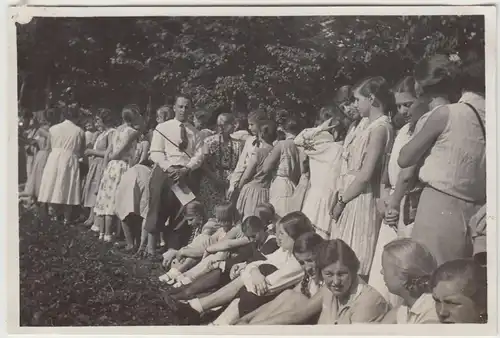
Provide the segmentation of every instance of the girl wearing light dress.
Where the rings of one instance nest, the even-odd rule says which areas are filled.
[[[116,128],[111,141],[106,151],[109,161],[104,172],[100,183],[95,205],[94,209],[96,217],[96,222],[99,226],[100,232],[99,238],[107,242],[112,242],[112,225],[115,214],[115,204],[116,198],[119,198],[116,194],[118,186],[124,173],[126,172],[133,160],[135,153],[137,142],[141,132],[133,127],[139,125],[142,127],[143,122],[139,112],[139,108],[135,105],[128,105],[122,111],[123,124]]]
[[[36,142],[38,151],[37,152],[34,159],[32,169],[25,187],[25,189],[21,196],[29,196],[36,202],[38,198],[44,169],[50,152],[50,137],[49,128],[55,124],[58,119],[57,115],[58,111],[54,109],[48,109],[37,116],[40,127],[35,134],[34,139]]]
[[[335,238],[335,223],[331,218],[330,213],[334,200],[337,189],[337,183],[340,167],[340,159],[343,148],[342,144],[347,128],[342,118],[342,114],[337,107],[332,105],[321,109],[319,123],[318,127],[305,129],[296,137],[294,142],[301,148],[308,157],[309,161],[310,175],[310,186],[303,204],[302,211],[311,221],[319,235],[326,239]]]
[[[85,137],[83,129],[77,126],[75,122],[78,117],[78,108],[69,106],[66,110],[66,118],[63,122],[53,126],[49,129],[51,150],[44,169],[38,198],[39,202],[51,204],[58,214],[62,206],[64,217],[64,224],[67,225],[71,222],[71,216],[74,206],[80,205],[81,195],[80,169],[78,160],[82,157],[85,147]]]
[[[85,154],[89,159],[89,169],[84,183],[82,197],[84,208],[90,208],[89,218],[83,223],[87,226],[93,225],[95,220],[94,208],[99,186],[104,169],[106,165],[105,160],[106,149],[111,142],[114,129],[111,127],[112,123],[112,114],[110,110],[106,109],[99,109],[95,122],[98,133],[96,140],[91,149],[86,149]],[[93,226],[92,230],[97,231],[100,229],[96,226]]]
[[[381,77],[373,77],[365,80],[355,87],[354,94],[358,111],[367,120],[366,125],[362,131],[355,135],[347,153],[343,153],[339,179],[341,180],[336,201],[332,209],[332,219],[337,222],[337,236],[348,244],[354,251],[361,262],[360,274],[366,281],[370,270],[382,219],[377,210],[377,200],[380,196],[381,186],[381,181],[393,140],[393,129],[387,113],[394,105],[394,98],[385,79]]]
[[[413,77],[409,76],[402,79],[396,86],[394,90],[395,101],[397,108],[397,113],[393,118],[393,126],[396,126],[399,131],[395,139],[389,160],[387,174],[383,183],[387,191],[384,197],[379,201],[379,207],[384,214],[394,192],[401,169],[397,164],[397,158],[402,147],[408,142],[411,137],[409,121],[411,117],[410,112],[410,108],[416,100],[415,85],[415,81]],[[400,297],[396,296],[388,291],[381,274],[381,262],[383,249],[386,244],[399,237],[410,237],[411,224],[405,224],[403,221],[404,217],[400,217],[400,224],[394,224],[383,221],[381,227],[374,256],[369,279],[369,284],[377,289],[386,299],[393,306],[397,306],[401,301]],[[404,205],[401,205],[401,200],[399,200],[397,212],[404,209]]]
[[[283,123],[283,127],[284,139],[277,142],[263,164],[263,172],[274,177],[269,190],[269,202],[274,206],[277,217],[282,217],[292,211],[290,203],[302,172],[301,167],[302,161],[299,149],[294,142],[294,139],[300,130],[299,123],[295,118],[291,117]]]
[[[425,122],[418,129],[413,137],[401,150],[397,163],[404,168],[422,164],[419,169],[419,178],[425,185],[416,211],[415,222],[412,232],[412,238],[426,246],[433,254],[439,264],[455,259],[471,257],[473,252],[472,241],[468,227],[469,220],[486,202],[486,150],[484,80],[484,61],[480,60],[468,68],[467,81],[461,83],[462,95],[459,102],[440,106],[424,116]],[[453,89],[457,81],[453,74],[454,67],[446,55],[436,55],[417,65],[414,72],[417,83],[425,95],[435,95],[441,93],[448,93],[448,97],[453,97]]]

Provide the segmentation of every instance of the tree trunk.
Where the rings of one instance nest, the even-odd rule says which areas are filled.
[[[22,82],[19,93],[18,94],[18,105],[21,105],[23,101],[22,101],[24,96],[26,85],[27,80],[27,76],[23,75],[22,78]]]
[[[49,109],[51,102],[51,77],[50,72],[47,77],[47,79],[45,91],[45,109]]]

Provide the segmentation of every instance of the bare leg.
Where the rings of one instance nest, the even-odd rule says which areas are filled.
[[[95,214],[93,208],[90,208],[90,211],[88,219],[84,222],[84,225],[87,226],[91,226],[94,222],[95,218]]]
[[[238,307],[240,299],[238,298],[233,300],[230,304],[219,316],[213,323],[215,325],[229,325],[234,322],[239,318],[239,309]]]
[[[187,257],[177,266],[176,267],[177,270],[182,273],[187,271],[194,266],[200,261],[194,258]]]
[[[95,224],[98,229],[99,227],[99,232],[100,234],[104,234],[105,232],[105,217],[101,215],[96,215],[95,218]]]
[[[190,284],[179,288],[179,292],[175,293],[173,297],[179,300],[187,300],[192,298],[201,293],[211,289],[211,288],[219,286],[221,282],[221,278],[222,272],[220,269],[216,269],[196,279]]]
[[[64,205],[63,207],[64,217],[64,221],[67,222],[71,221],[71,218],[73,210],[73,206],[71,205]]]
[[[112,234],[113,216],[107,215],[105,215],[104,218],[104,223],[105,227],[104,228],[105,232],[105,236],[111,236]]]
[[[127,245],[126,248],[128,250],[133,248],[134,246],[134,240],[132,232],[133,223],[133,219],[131,217],[127,217],[126,219],[121,222],[123,230]]]
[[[211,294],[207,296],[200,299],[199,300],[203,309],[205,311],[218,306],[224,305],[228,303],[235,298],[239,291],[244,285],[243,281],[240,276],[223,287]]]

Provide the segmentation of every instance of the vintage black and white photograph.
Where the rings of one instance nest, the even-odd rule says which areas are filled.
[[[487,196],[497,193],[488,161],[496,162],[495,137],[485,150],[488,132],[496,133],[495,98],[486,96],[486,74],[496,75],[495,65],[485,66],[496,48],[488,45],[485,8],[439,15],[439,8],[422,16],[416,8],[387,13],[360,8],[345,13],[330,6],[311,15],[264,15],[252,15],[243,7],[237,15],[199,15],[194,7],[188,15],[157,14],[139,15],[130,7],[127,15],[50,15],[50,10],[15,24],[13,79],[17,112],[18,233],[12,236],[18,280],[19,327],[202,326],[332,325],[331,333],[350,324],[496,324],[496,285],[488,282],[491,265],[496,263],[496,239],[487,238]]]

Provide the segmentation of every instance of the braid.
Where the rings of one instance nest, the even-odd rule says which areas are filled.
[[[305,274],[301,282],[301,293],[307,297],[308,298],[312,297],[309,289],[310,280],[310,277],[308,273],[305,273]]]

